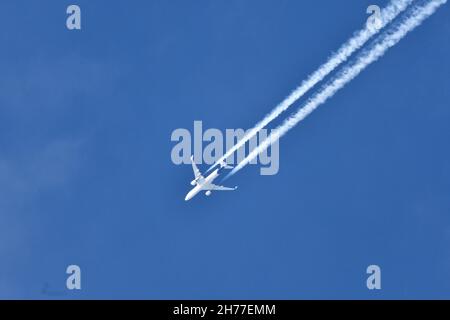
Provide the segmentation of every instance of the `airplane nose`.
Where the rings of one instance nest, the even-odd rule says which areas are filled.
[[[188,201],[193,198],[193,197],[196,193],[195,190],[196,189],[192,190],[186,195],[185,200],[186,201]]]

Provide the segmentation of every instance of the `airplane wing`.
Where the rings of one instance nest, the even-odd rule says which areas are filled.
[[[201,177],[202,177],[200,170],[199,170],[194,161],[194,160],[193,156],[190,157],[192,165],[195,178],[196,179],[200,178]]]
[[[223,186],[221,186],[213,184],[209,184],[207,187],[208,190],[217,191],[232,191],[237,189],[237,187],[232,188]]]

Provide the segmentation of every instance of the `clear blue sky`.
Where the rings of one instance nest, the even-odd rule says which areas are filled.
[[[386,5],[387,0],[311,1],[278,0],[150,1],[39,1],[7,0],[0,3],[0,214],[0,298],[240,298],[298,299],[310,298],[450,298],[450,78],[450,13],[448,4],[440,10],[280,141],[280,172],[275,176],[260,176],[257,166],[249,166],[226,182],[240,187],[235,193],[216,193],[207,199],[202,194],[187,203],[183,201],[193,174],[189,165],[177,166],[171,162],[171,132],[178,127],[192,130],[193,120],[202,120],[205,128],[250,128],[366,22],[368,4]],[[82,8],[82,31],[68,31],[65,26],[66,7],[75,2]],[[67,265],[78,264],[82,271],[82,291],[70,293],[65,287]],[[366,266],[377,263],[382,269],[382,291],[374,292],[366,289]]]

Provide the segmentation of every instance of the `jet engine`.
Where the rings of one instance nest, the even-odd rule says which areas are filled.
[[[209,190],[205,192],[206,197],[207,196],[210,196],[211,195],[211,191]]]
[[[189,183],[193,186],[197,185],[196,184],[196,180],[195,179],[193,180]]]

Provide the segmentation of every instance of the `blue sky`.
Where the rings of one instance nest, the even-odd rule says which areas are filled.
[[[180,127],[192,130],[194,120],[202,120],[205,128],[250,128],[367,21],[366,8],[375,1],[295,1],[291,0],[237,1],[75,1],[82,9],[82,31],[68,31],[65,25],[67,1],[36,1],[10,0],[0,3],[0,34],[3,45],[0,59],[0,298],[49,299],[138,298],[189,299],[212,298],[296,299],[313,298],[450,298],[450,148],[450,89],[450,19],[448,3],[280,141],[280,172],[273,176],[259,176],[259,167],[249,166],[226,182],[240,187],[235,193],[216,193],[208,198],[200,195],[189,202],[183,202],[193,175],[189,165],[175,166],[170,159],[172,131]],[[82,269],[82,290],[76,292],[65,289],[66,266],[77,263]],[[382,269],[382,291],[369,291],[366,287],[366,266],[377,263]]]

